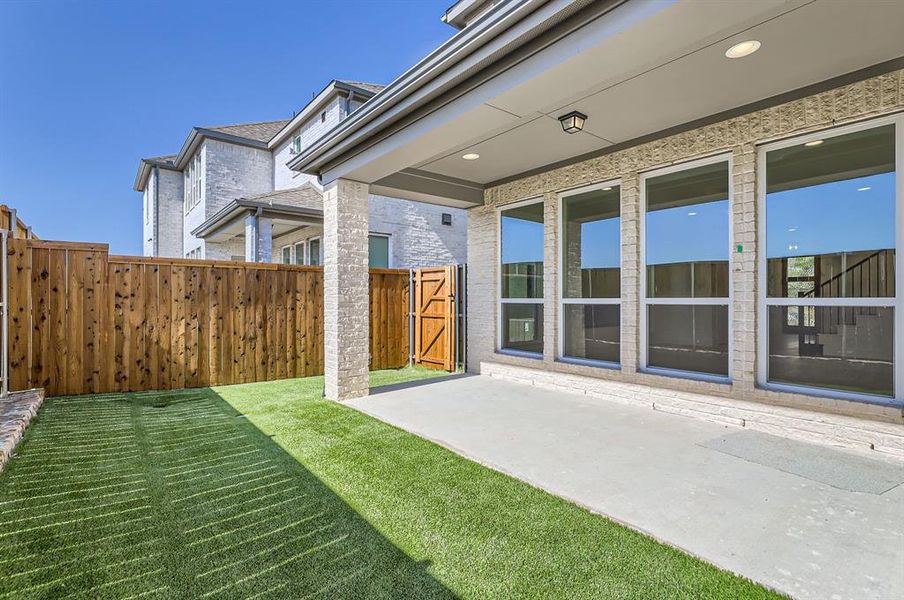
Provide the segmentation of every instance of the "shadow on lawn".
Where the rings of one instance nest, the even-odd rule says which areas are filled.
[[[0,596],[57,598],[62,596],[191,598],[412,597],[455,597],[427,572],[428,563],[414,561],[384,537],[317,478],[210,389],[168,393],[112,395],[49,399],[8,469],[0,478]]]

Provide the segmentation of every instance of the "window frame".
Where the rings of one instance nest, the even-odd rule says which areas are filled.
[[[294,249],[292,244],[291,244],[281,246],[280,251],[280,263],[290,265],[294,264]],[[285,252],[288,248],[289,252],[289,262],[285,262]]]
[[[558,229],[557,242],[557,317],[557,338],[556,361],[593,367],[617,370],[621,370],[621,344],[619,348],[619,361],[615,362],[567,356],[564,351],[565,342],[564,337],[564,307],[568,304],[591,305],[619,305],[619,338],[621,334],[622,276],[621,270],[622,256],[622,187],[620,177],[598,183],[567,190],[557,193],[557,220],[556,225]],[[619,287],[620,293],[618,297],[612,298],[564,298],[564,241],[565,237],[564,200],[570,196],[604,189],[605,187],[619,187]]]
[[[897,114],[824,129],[803,135],[793,136],[757,146],[757,227],[758,237],[757,275],[758,287],[756,300],[757,312],[757,351],[756,382],[759,387],[768,390],[855,401],[873,404],[900,406],[904,401],[904,318],[904,294],[900,291],[901,278],[904,273],[904,115]],[[766,159],[767,152],[799,145],[812,141],[826,139],[887,125],[895,125],[895,297],[806,298],[769,298],[768,293],[767,275],[766,186],[767,182]],[[864,393],[768,381],[769,346],[768,310],[770,306],[848,306],[893,308],[894,312],[893,383],[894,396],[890,397]]]
[[[709,156],[640,172],[639,185],[639,233],[638,237],[639,251],[639,335],[638,371],[648,374],[725,384],[731,384],[733,380],[734,331],[733,327],[734,261],[734,239],[733,216],[734,205],[733,158],[732,153],[723,151]],[[676,173],[723,162],[727,163],[728,179],[728,296],[723,298],[682,298],[678,297],[660,298],[647,298],[647,268],[646,219],[647,213],[646,180],[660,176]],[[689,306],[726,306],[728,314],[727,330],[728,334],[728,366],[726,376],[652,366],[648,366],[648,307],[654,305]]]
[[[305,264],[309,266],[322,266],[322,262],[321,257],[322,256],[320,244],[321,236],[315,236],[304,240],[307,242],[306,245]],[[314,265],[311,259],[312,253],[311,246],[314,241],[318,241],[318,250],[317,263],[318,264]]]
[[[387,239],[387,267],[372,267],[375,268],[393,268],[392,253],[392,236],[386,233],[372,232],[368,232],[368,239],[371,237],[381,237]]]
[[[496,281],[497,288],[496,295],[497,304],[496,317],[496,343],[495,352],[499,354],[514,356],[538,360],[542,360],[545,353],[545,339],[542,343],[544,350],[539,353],[507,348],[503,348],[503,304],[537,304],[544,306],[547,299],[545,292],[545,281],[547,276],[545,238],[546,234],[545,199],[542,195],[528,199],[496,206],[496,262],[495,266],[497,270]],[[543,259],[543,283],[544,293],[542,298],[502,298],[503,285],[502,252],[502,213],[510,209],[533,205],[538,204],[543,207],[544,215],[543,226],[544,230]],[[543,320],[547,316],[544,307]],[[544,326],[544,338],[546,332]]]
[[[307,257],[307,240],[302,240],[292,243],[292,256],[291,260],[293,265],[305,265]],[[299,254],[298,256],[299,245],[301,248],[301,262],[299,262]]]

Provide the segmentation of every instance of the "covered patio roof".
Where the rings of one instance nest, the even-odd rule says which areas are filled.
[[[302,188],[288,190],[233,200],[192,231],[192,235],[210,241],[225,241],[245,234],[245,218],[254,215],[272,220],[273,226],[272,236],[275,238],[305,227],[323,224],[323,210],[309,202],[309,206],[299,205],[299,192]]]
[[[467,208],[482,203],[482,189],[556,166],[567,164],[763,107],[904,67],[904,42],[898,24],[904,21],[904,4],[897,2],[863,4],[825,0],[738,0],[731,2],[699,2],[692,0],[613,0],[592,2],[567,0],[513,0],[498,4],[388,86],[361,109],[289,163],[293,169],[318,175],[325,185],[341,177],[370,184],[372,192]],[[583,131],[573,135],[563,133],[558,117],[575,109],[589,116]],[[759,52],[741,59],[726,58],[726,49],[746,39],[762,42]],[[465,153],[479,154],[477,160],[463,160]]]

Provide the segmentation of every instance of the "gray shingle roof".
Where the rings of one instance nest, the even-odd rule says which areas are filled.
[[[375,94],[385,88],[385,85],[345,80],[336,80],[340,83],[346,84],[346,85],[359,88],[364,90],[369,91]]]
[[[289,119],[253,123],[206,127],[202,128],[209,130],[257,141],[262,142],[267,142],[289,122]]]
[[[275,205],[285,205],[322,210],[323,205],[322,194],[310,184],[306,184],[299,187],[243,197],[242,200],[246,200],[258,202],[266,202]]]
[[[177,155],[167,155],[163,156],[153,157],[141,159],[146,162],[151,163],[160,163],[173,165]]]

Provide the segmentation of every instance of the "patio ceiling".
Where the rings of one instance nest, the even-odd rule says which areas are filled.
[[[823,82],[864,69],[887,70],[901,67],[904,49],[899,23],[904,22],[904,2],[840,2],[832,0],[739,0],[728,2],[630,0],[624,3],[588,2],[585,11],[595,8],[602,13],[566,34],[547,22],[530,52],[511,49],[503,55],[513,63],[477,84],[465,82],[391,122],[387,115],[381,131],[377,120],[348,135],[330,140],[319,156],[305,157],[301,169],[319,174],[325,183],[341,176],[370,183],[380,192],[447,204],[473,204],[483,187],[564,161],[591,154]],[[583,132],[565,135],[556,117],[575,109],[589,115]],[[736,61],[725,57],[726,48],[749,38],[763,42],[759,52]],[[462,160],[462,153],[479,153],[478,160]]]

